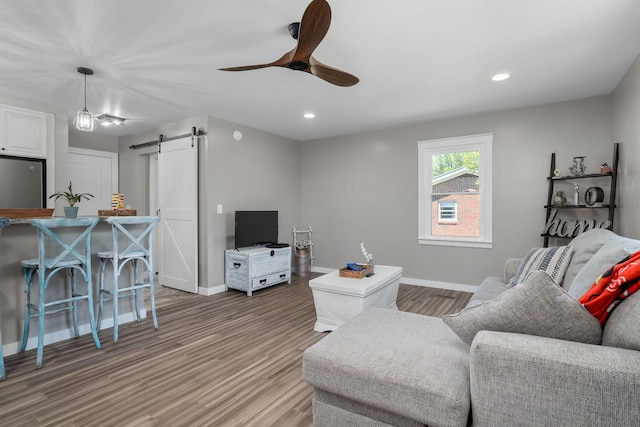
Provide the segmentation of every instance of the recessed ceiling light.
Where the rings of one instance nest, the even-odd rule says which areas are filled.
[[[511,76],[507,73],[500,73],[493,75],[492,78],[493,81],[502,81],[507,79]]]
[[[310,112],[306,113],[304,115],[305,118],[310,119],[315,118],[315,114]]]

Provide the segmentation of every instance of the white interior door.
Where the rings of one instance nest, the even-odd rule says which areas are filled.
[[[158,200],[160,215],[159,238],[160,242],[159,283],[166,286],[194,293],[198,293],[198,230],[197,226],[198,220],[198,170],[197,141],[189,137],[178,139],[161,143],[158,156]]]
[[[95,197],[88,200],[83,199],[78,205],[78,215],[97,215],[99,209],[111,209],[111,195],[118,192],[118,153],[69,147],[68,156],[68,178],[73,184],[73,190],[77,193],[90,193]],[[56,192],[65,189],[69,182],[64,182],[62,188],[55,188]]]

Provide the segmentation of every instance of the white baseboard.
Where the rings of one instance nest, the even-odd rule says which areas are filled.
[[[211,287],[199,287],[198,290],[198,294],[206,296],[210,296],[215,294],[222,293],[226,291],[226,287],[224,284],[222,285]]]
[[[71,327],[66,329],[49,333],[44,335],[43,340],[44,346],[54,343],[70,339],[74,337],[73,328]],[[7,356],[18,353],[20,342],[14,342],[3,345],[3,352],[6,357]],[[118,316],[120,325],[131,322],[136,321],[135,311]],[[104,330],[113,327],[113,318],[102,319],[100,330]],[[28,339],[26,349],[27,350],[35,349],[37,346],[37,336],[33,336]],[[85,335],[90,334],[90,327],[88,323],[79,325],[79,331],[80,335]],[[141,319],[147,318],[147,312],[143,307],[140,311]],[[37,327],[33,323],[30,327],[31,334],[33,334]]]
[[[411,285],[428,287],[442,289],[474,293],[477,289],[477,285],[471,285],[448,282],[443,282],[430,280],[410,278],[402,276],[400,280],[400,283]],[[312,268],[312,272],[326,273],[330,273],[338,269],[313,266]]]

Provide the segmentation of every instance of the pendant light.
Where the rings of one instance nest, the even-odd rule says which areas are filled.
[[[96,121],[93,114],[87,110],[86,105],[86,75],[93,75],[93,70],[83,67],[78,67],[77,70],[79,73],[84,75],[84,106],[83,110],[77,112],[76,117],[73,122],[76,129],[87,132],[91,132],[95,130],[96,126]]]

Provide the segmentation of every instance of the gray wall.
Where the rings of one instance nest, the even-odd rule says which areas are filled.
[[[611,130],[611,97],[605,96],[580,100],[437,121],[377,131],[301,143],[302,222],[314,227],[314,251],[316,267],[338,268],[348,261],[363,261],[359,245],[362,240],[377,263],[403,266],[403,276],[420,280],[475,285],[488,275],[500,275],[506,257],[524,256],[531,247],[543,245],[541,235],[544,221],[550,154],[556,152],[558,165],[567,173],[573,156],[585,155],[588,172],[596,172],[602,162],[611,162],[612,151]],[[417,141],[488,132],[494,132],[493,161],[493,249],[478,249],[421,245],[417,243]]]
[[[620,234],[633,238],[640,239],[640,221],[638,221],[640,209],[640,165],[638,161],[640,157],[640,55],[630,68],[614,92],[613,97],[613,140],[621,143],[620,155],[622,159],[620,170],[620,184],[619,188],[620,200],[619,206]]]
[[[291,231],[294,226],[299,227],[300,211],[300,147],[297,141],[285,138],[209,116],[208,125],[208,139],[206,191],[206,215],[208,227],[208,238],[210,245],[208,263],[214,267],[209,279],[209,286],[224,284],[224,250],[234,248],[234,214],[236,210],[279,210],[279,241],[284,242],[291,242]],[[234,130],[238,130],[244,135],[240,142],[233,138]],[[219,203],[223,206],[223,214],[216,214],[216,208]]]
[[[233,247],[234,235],[234,210],[279,210],[280,241],[289,242],[291,228],[297,225],[300,217],[300,202],[299,166],[300,150],[298,142],[251,128],[208,116],[201,116],[196,118],[174,123],[152,131],[120,138],[119,145],[119,169],[120,191],[125,194],[125,201],[140,212],[145,211],[148,204],[148,154],[155,151],[155,147],[138,150],[130,150],[129,145],[156,140],[161,133],[168,137],[190,133],[192,125],[208,133],[206,137],[200,140],[199,153],[199,286],[207,289],[224,285],[224,251]],[[240,143],[232,137],[235,130],[240,130],[244,136]],[[222,204],[223,214],[216,214],[217,204]]]
[[[118,138],[116,137],[88,132],[79,131],[72,126],[69,126],[69,146],[79,148],[109,152],[113,152],[117,153],[119,150]]]

